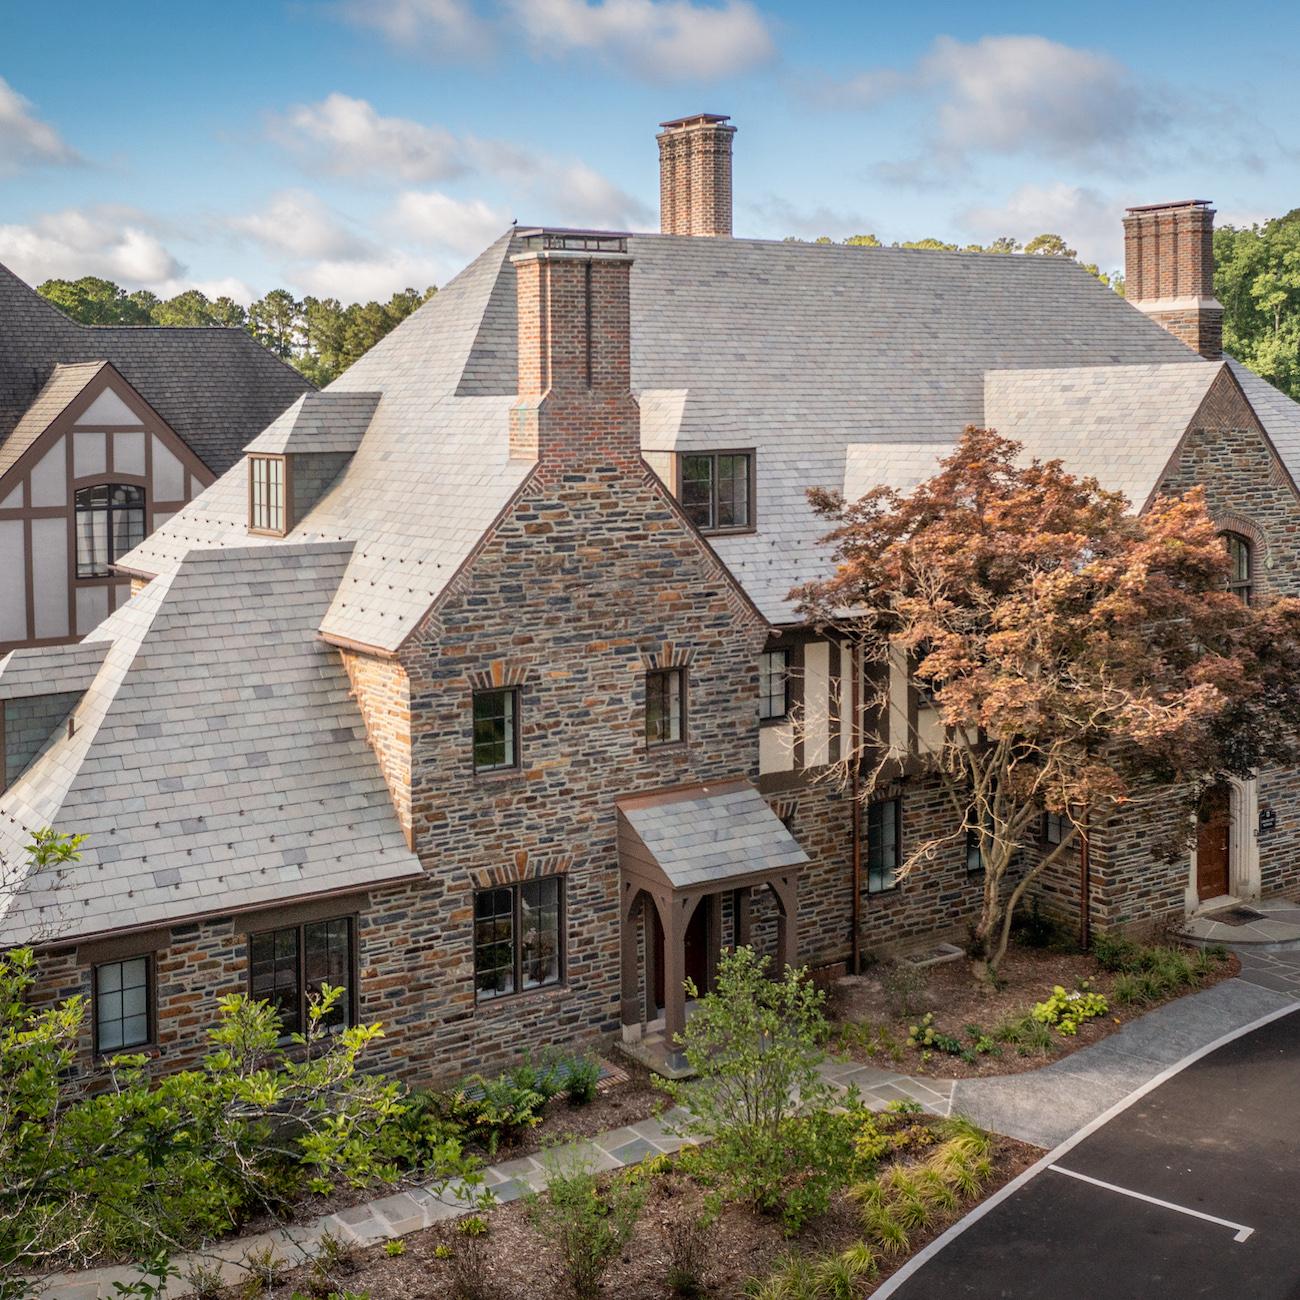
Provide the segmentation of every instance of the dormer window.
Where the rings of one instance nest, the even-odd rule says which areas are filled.
[[[686,515],[703,533],[747,532],[754,527],[754,454],[748,451],[685,453],[679,457],[678,496]]]
[[[286,463],[282,456],[249,456],[249,528],[252,532],[283,536],[288,532],[286,477]]]

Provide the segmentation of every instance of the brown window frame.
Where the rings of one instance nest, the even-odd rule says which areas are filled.
[[[1224,542],[1232,566],[1227,584],[1228,590],[1248,606],[1252,604],[1254,589],[1254,545],[1249,537],[1237,531],[1225,530],[1220,535]],[[1237,559],[1238,551],[1233,548],[1239,548],[1239,554],[1244,557],[1245,577],[1237,577]]]
[[[868,804],[865,832],[866,851],[865,860],[865,875],[868,894],[874,895],[893,892],[899,888],[897,873],[902,864],[902,799],[900,795]],[[872,885],[873,868],[870,861],[876,846],[873,841],[872,828],[873,817],[879,816],[882,821],[889,809],[893,824],[893,863],[887,867],[882,862],[878,874],[882,883],[876,886]]]
[[[129,1055],[149,1050],[156,1046],[157,1035],[156,980],[155,956],[153,952],[125,954],[107,958],[92,965],[91,976],[92,987],[91,1012],[93,1051],[95,1056]],[[105,967],[125,964],[142,959],[145,965],[146,1037],[139,1042],[105,1049],[101,1043],[100,1024],[101,972]]]
[[[308,1002],[309,992],[306,976],[306,931],[311,928],[344,922],[347,926],[348,960],[348,979],[344,997],[340,1001],[343,1018],[341,1023],[330,1027],[341,1029],[357,1024],[358,991],[357,987],[359,970],[356,914],[347,914],[307,918],[290,924],[271,925],[256,930],[250,929],[246,935],[249,996],[254,1000],[270,1002],[274,999],[258,994],[254,981],[254,942],[258,939],[289,932],[296,933],[297,952],[294,960],[298,1025],[294,1028],[284,1028],[281,1038],[286,1041],[295,1033],[306,1033],[308,1025]]]
[[[287,536],[293,525],[290,515],[291,489],[291,476],[290,463],[287,455],[250,453],[248,457],[248,533],[258,535],[280,537]],[[256,478],[258,465],[275,463],[280,466],[280,517],[282,526],[278,528],[258,522],[256,494]]]
[[[760,657],[759,690],[759,715],[760,725],[778,724],[789,720],[791,701],[791,650],[787,647],[779,646],[762,651]],[[782,669],[783,701],[780,712],[764,713],[765,707],[770,707],[772,697],[765,688],[763,662],[768,656],[781,655],[785,664]]]
[[[1063,842],[1066,836],[1069,820],[1066,814],[1044,811],[1040,828],[1040,842],[1045,846],[1055,847]]]
[[[79,483],[73,490],[73,542],[72,569],[75,580],[84,582],[99,581],[112,577],[113,569],[118,560],[146,538],[149,534],[149,493],[145,483],[114,480],[111,476],[92,482]],[[105,517],[106,561],[103,569],[82,573],[81,549],[82,531],[80,522],[83,515],[99,513],[92,505],[82,506],[81,497],[101,489],[106,490],[106,499],[101,510]],[[114,548],[114,518],[120,512],[133,511],[139,509],[142,532],[138,542],[133,542],[119,553]],[[115,489],[125,489],[139,493],[139,504],[114,506],[111,497]]]
[[[644,737],[646,749],[656,750],[686,745],[688,737],[688,692],[689,686],[687,670],[684,666],[674,666],[665,668],[651,669],[645,673]],[[651,683],[659,679],[666,681],[674,677],[679,681],[677,717],[679,734],[674,738],[658,739],[651,736]]]
[[[675,486],[674,494],[683,511],[703,535],[725,535],[750,533],[756,531],[757,504],[756,499],[756,450],[752,448],[704,449],[684,451],[676,453],[674,466]],[[718,495],[718,461],[728,457],[744,457],[747,462],[747,515],[744,523],[722,526],[717,524],[719,500]],[[700,523],[692,516],[692,508],[685,500],[686,461],[693,458],[709,459],[712,463],[710,478],[709,520],[707,524]]]
[[[567,982],[567,883],[565,875],[557,874],[478,889],[473,892],[471,943],[475,1003],[487,1005],[564,987]],[[523,920],[522,901],[525,888],[540,886],[554,881],[556,892],[556,978],[523,988],[524,957],[523,952]],[[496,893],[510,893],[510,933],[512,986],[508,990],[484,993],[480,988],[480,951],[483,946],[477,940],[479,898]]]
[[[516,687],[495,687],[473,690],[471,701],[471,757],[475,775],[489,775],[518,771],[521,767],[521,696],[520,689]],[[477,706],[480,699],[497,695],[511,698],[509,735],[510,761],[499,764],[479,764],[478,743],[475,733],[478,721]]]

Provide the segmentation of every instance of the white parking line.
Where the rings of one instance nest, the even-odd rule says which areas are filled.
[[[1170,1202],[1130,1189],[1097,1179],[1082,1173],[1068,1169],[1056,1164],[1047,1166],[1050,1170],[1122,1195],[1229,1228],[1235,1230],[1234,1241],[1239,1243],[1247,1240],[1254,1232],[1253,1228]]]

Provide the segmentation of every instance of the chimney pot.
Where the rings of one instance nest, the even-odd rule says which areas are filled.
[[[736,131],[725,114],[700,113],[660,123],[662,130],[657,137],[660,153],[661,209],[661,232],[665,234],[726,237],[732,235],[732,142]]]
[[[1125,246],[1125,287],[1128,300],[1202,356],[1213,361],[1222,358],[1222,306],[1214,296],[1213,209],[1207,200],[1187,200],[1178,202],[1130,207],[1124,218]]]

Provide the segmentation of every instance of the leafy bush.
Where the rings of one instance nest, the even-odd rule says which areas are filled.
[[[478,1074],[471,1076],[457,1089],[448,1094],[446,1103],[448,1116],[464,1128],[470,1137],[483,1145],[493,1156],[502,1144],[509,1145],[517,1141],[523,1132],[541,1122],[541,1112],[546,1100],[542,1093],[525,1083],[520,1085],[510,1073],[491,1078]]]
[[[593,1101],[597,1094],[600,1075],[600,1063],[592,1057],[577,1057],[565,1063],[562,1076],[562,1091],[571,1105],[576,1106],[586,1105]]]
[[[142,1055],[123,1055],[110,1062],[109,1088],[84,1097],[72,1071],[85,1008],[81,998],[38,1011],[26,1005],[35,974],[31,952],[0,954],[0,1278],[52,1259],[77,1264],[99,1257],[140,1258],[162,1241],[178,1247],[229,1232],[257,1210],[279,1210],[308,1191],[329,1192],[340,1180],[356,1186],[396,1178],[401,1171],[386,1133],[404,1114],[400,1085],[357,1068],[381,1029],[364,1024],[332,1032],[325,1027],[341,990],[326,988],[310,1005],[307,1032],[282,1043],[278,1018],[272,1007],[237,995],[221,1000],[210,1052],[199,1067],[150,1082]],[[440,1174],[478,1177],[453,1143]]]
[[[1045,1025],[1053,1026],[1062,1034],[1068,1036],[1077,1035],[1080,1025],[1086,1020],[1104,1015],[1110,1008],[1104,995],[1085,987],[1069,992],[1058,984],[1045,1002],[1035,1004],[1031,1012],[1032,1017]]]
[[[1131,971],[1136,970],[1141,947],[1131,940],[1121,935],[1104,933],[1093,936],[1091,947],[1092,954],[1102,968],[1110,972]]]
[[[977,1024],[964,1025],[965,1042],[955,1036],[940,1031],[936,1025],[934,1013],[930,1012],[922,1017],[919,1022],[909,1027],[908,1038],[911,1044],[922,1051],[924,1060],[929,1052],[936,1050],[972,1063],[981,1055],[1001,1054],[994,1039]]]
[[[614,1176],[603,1189],[590,1166],[567,1154],[558,1154],[547,1160],[548,1188],[545,1194],[528,1197],[529,1217],[546,1241],[557,1248],[574,1295],[580,1300],[590,1300],[599,1294],[600,1278],[630,1238],[646,1196],[641,1181]]]
[[[851,1128],[829,1112],[835,1092],[817,1073],[824,1056],[819,1045],[827,1028],[822,1012],[824,996],[800,971],[788,970],[780,981],[768,977],[769,960],[746,946],[725,954],[719,964],[715,990],[700,998],[680,1042],[688,1062],[699,1078],[693,1082],[655,1081],[674,1099],[690,1109],[682,1131],[707,1143],[690,1153],[692,1167],[723,1199],[747,1201],[763,1212],[781,1214],[787,1231],[798,1232],[807,1218],[823,1209],[834,1186],[845,1177],[852,1150]]]

